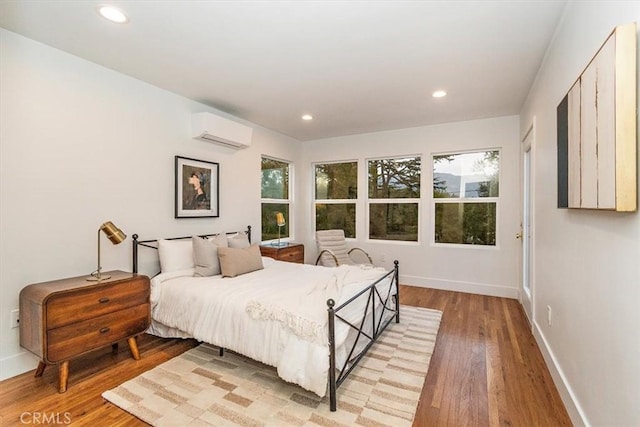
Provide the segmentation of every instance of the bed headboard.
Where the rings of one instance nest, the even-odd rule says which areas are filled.
[[[180,240],[191,239],[193,236],[188,236],[164,238],[145,240],[138,240],[138,235],[133,233],[132,238],[132,273],[138,273],[138,250],[140,246],[158,250],[158,240]],[[243,232],[246,234],[249,241],[251,244],[251,225],[248,225],[246,230]],[[198,235],[200,238],[206,238],[219,235],[223,233],[214,233],[210,234]],[[233,235],[239,232],[226,232],[227,235]]]

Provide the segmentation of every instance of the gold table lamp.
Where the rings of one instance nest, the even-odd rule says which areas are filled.
[[[283,213],[281,212],[276,212],[276,223],[278,227],[278,241],[277,246],[280,247],[284,245],[282,244],[281,243],[281,231],[282,227],[286,225],[285,219]],[[286,244],[287,243],[283,244],[286,245]]]
[[[115,245],[119,244],[126,239],[126,235],[116,226],[110,221],[106,221],[108,222],[103,223],[98,230],[97,251],[97,270],[89,275],[91,276],[85,280],[96,281],[105,280],[110,278],[110,276],[103,276],[101,273],[101,255],[100,244],[101,230],[105,233],[108,239]]]

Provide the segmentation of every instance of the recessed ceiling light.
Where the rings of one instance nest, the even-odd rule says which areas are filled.
[[[98,11],[102,17],[112,22],[117,23],[125,23],[129,21],[125,13],[120,9],[113,6],[103,5],[98,7]]]
[[[441,98],[446,96],[447,94],[447,92],[443,90],[437,90],[432,93],[432,97],[437,98]]]
[[[313,116],[309,114],[304,114],[302,117],[303,120],[308,121],[312,120],[313,118]]]

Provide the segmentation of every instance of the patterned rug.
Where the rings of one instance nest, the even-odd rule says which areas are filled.
[[[401,324],[392,323],[338,389],[338,411],[330,412],[327,397],[323,398],[280,379],[273,368],[228,351],[220,358],[217,348],[203,344],[180,355],[103,394],[104,398],[153,426],[298,426],[309,425],[332,426],[411,426],[435,343],[442,312],[434,310],[401,306]]]

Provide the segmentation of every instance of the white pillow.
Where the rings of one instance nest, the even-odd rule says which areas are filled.
[[[193,269],[195,265],[192,241],[190,240],[158,240],[158,249],[161,272],[166,273],[180,270]]]

